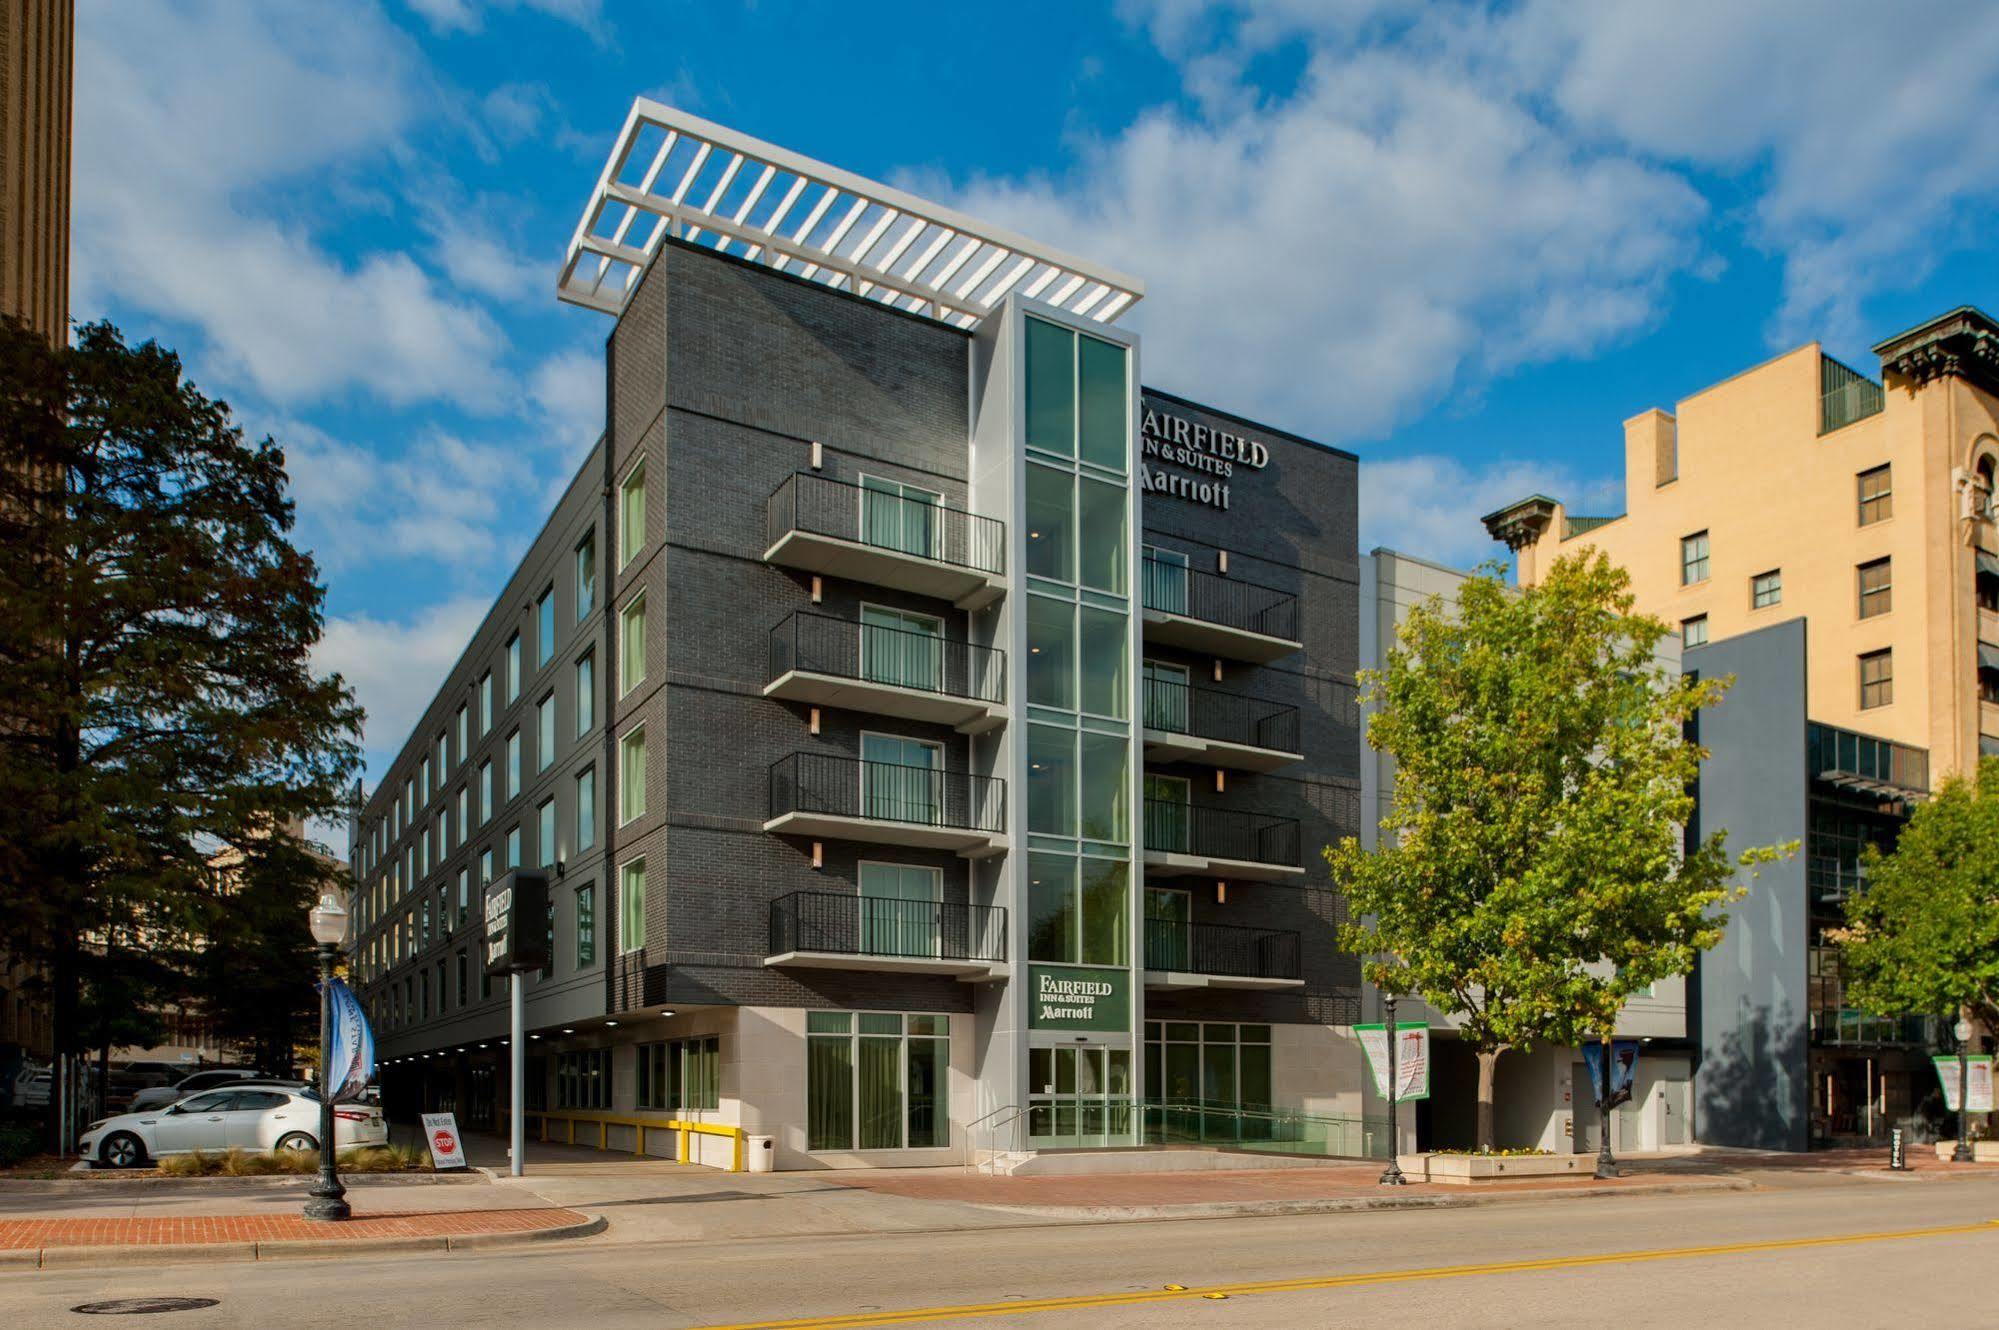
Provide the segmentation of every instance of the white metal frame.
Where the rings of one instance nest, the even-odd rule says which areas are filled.
[[[1114,269],[1076,257],[948,208],[653,101],[636,99],[570,241],[557,287],[559,299],[618,315],[666,237],[675,237],[961,327],[973,327],[1014,291],[1101,324],[1112,321],[1143,297],[1142,281]]]

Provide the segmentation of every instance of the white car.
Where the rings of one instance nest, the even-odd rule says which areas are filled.
[[[309,1092],[278,1086],[239,1086],[197,1093],[163,1110],[122,1114],[93,1122],[79,1140],[79,1153],[87,1160],[114,1168],[137,1167],[150,1159],[198,1151],[224,1151],[234,1148],[261,1152],[318,1150],[320,1100]],[[387,1144],[388,1132],[379,1106],[342,1102],[334,1108],[335,1149]]]
[[[137,1091],[127,1108],[128,1112],[135,1113],[160,1110],[200,1091],[224,1087],[241,1082],[269,1082],[275,1079],[246,1068],[213,1068],[194,1072],[175,1084],[149,1087]],[[294,1086],[304,1082],[289,1082]]]

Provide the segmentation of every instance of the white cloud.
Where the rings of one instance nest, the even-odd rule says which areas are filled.
[[[484,310],[445,291],[406,254],[384,251],[336,259],[312,231],[346,167],[378,167],[405,154],[404,131],[437,94],[412,46],[370,6],[251,5],[86,6],[79,15],[77,64],[91,90],[75,107],[75,302],[84,317],[114,304],[196,327],[217,366],[277,403],[298,404],[360,389],[395,404],[438,397],[477,409],[494,400],[506,338]]]
[[[1132,320],[1145,334],[1150,377],[1162,387],[1197,386],[1203,396],[1335,443],[1382,432],[1438,400],[1455,383],[1528,362],[1589,353],[1655,318],[1668,274],[1693,260],[1705,204],[1681,179],[1666,171],[1583,147],[1557,133],[1526,108],[1482,88],[1459,60],[1362,48],[1313,54],[1291,96],[1267,103],[1211,96],[1202,112],[1157,107],[1111,140],[1083,145],[1083,162],[1073,181],[973,182],[963,193],[966,207],[1141,275],[1149,289]]]
[[[1622,509],[1621,482],[1580,478],[1565,468],[1538,462],[1503,460],[1479,467],[1442,455],[1424,454],[1366,460],[1360,468],[1361,549],[1386,546],[1402,553],[1466,569],[1490,559],[1509,560],[1508,552],[1489,537],[1478,519],[1537,491],[1562,499],[1573,514],[1609,515]]]
[[[339,671],[354,690],[366,713],[363,744],[372,769],[390,761],[413,729],[490,608],[491,599],[465,596],[433,603],[398,621],[363,615],[330,618],[312,659],[317,671]]]
[[[606,397],[605,370],[601,354],[590,350],[572,349],[552,355],[535,368],[528,380],[528,393],[541,413],[552,440],[568,452],[593,444],[603,429]]]
[[[419,15],[439,34],[472,33],[482,30],[487,12],[520,11],[537,13],[575,26],[601,42],[609,37],[603,18],[601,0],[406,0],[408,7]]]

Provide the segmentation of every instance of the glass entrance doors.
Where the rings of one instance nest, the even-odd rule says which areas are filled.
[[[1130,1050],[1095,1046],[1030,1048],[1029,1052],[1028,1141],[1030,1148],[1084,1148],[1132,1144],[1132,1067]]]

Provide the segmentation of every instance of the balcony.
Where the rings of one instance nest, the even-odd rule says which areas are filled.
[[[949,850],[968,858],[984,858],[1007,850],[1005,781],[937,768],[864,760],[840,755],[799,752],[784,757],[769,768],[769,815],[763,830],[779,834]]]
[[[829,892],[794,892],[771,902],[769,951],[765,966],[951,975],[970,981],[1006,975],[1006,911],[1002,908],[955,903],[881,898]]]
[[[1302,987],[1300,935],[1297,931],[1196,923],[1149,917],[1145,922],[1145,983],[1148,988],[1163,990],[1207,988],[1271,990]]]
[[[1295,819],[1159,799],[1145,800],[1143,866],[1150,877],[1205,876],[1235,880],[1274,880],[1302,877],[1300,826]]]
[[[791,616],[770,633],[769,680],[763,691],[766,697],[950,725],[966,733],[982,732],[1005,722],[1005,653],[927,633],[800,612]]]
[[[1193,686],[1171,678],[1149,677],[1143,681],[1143,702],[1145,757],[1150,762],[1192,762],[1245,771],[1267,772],[1301,760],[1298,708]]]
[[[895,588],[950,601],[965,609],[983,608],[1004,593],[1004,523],[937,501],[801,472],[786,479],[768,499],[766,561],[815,573]]]
[[[1297,597],[1259,584],[1191,569],[1186,565],[1148,555],[1143,561],[1142,594],[1145,640],[1261,665],[1302,649]]]

